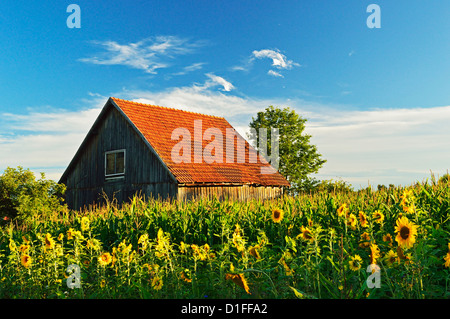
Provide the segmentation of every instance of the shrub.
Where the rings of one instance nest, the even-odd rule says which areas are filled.
[[[1,220],[17,218],[20,222],[37,214],[45,215],[65,208],[65,205],[61,205],[63,200],[63,196],[65,191],[65,185],[57,183],[51,180],[47,180],[44,173],[41,173],[41,179],[36,179],[35,174],[28,169],[24,169],[20,166],[16,168],[8,167],[0,177],[0,216]]]

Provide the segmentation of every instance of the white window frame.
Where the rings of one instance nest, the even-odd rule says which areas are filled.
[[[126,149],[117,149],[119,150],[114,150],[105,152],[104,160],[104,164],[105,168],[104,167],[105,178],[109,179],[116,178],[121,178],[125,176],[126,170]],[[120,153],[123,152],[124,156],[124,168],[122,173],[107,174],[107,155],[115,153]]]

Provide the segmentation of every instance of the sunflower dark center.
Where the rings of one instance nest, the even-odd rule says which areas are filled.
[[[405,240],[408,239],[410,232],[409,228],[404,226],[400,229],[400,234],[401,238]]]
[[[274,218],[277,219],[280,217],[280,212],[278,211],[274,211]]]

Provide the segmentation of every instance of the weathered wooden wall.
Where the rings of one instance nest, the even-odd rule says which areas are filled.
[[[200,197],[207,197],[211,198],[216,197],[221,200],[226,199],[244,201],[254,199],[262,199],[275,198],[281,196],[283,193],[283,187],[269,187],[246,185],[226,186],[215,185],[211,186],[178,186],[178,200],[191,200]]]
[[[65,183],[67,187],[66,196],[66,201],[71,209],[79,209],[94,203],[103,203],[103,191],[109,199],[116,198],[119,204],[127,200],[137,192],[141,192],[145,196],[177,197],[177,186],[166,169],[148,147],[143,140],[122,115],[115,108],[110,107],[94,132],[86,141],[87,142],[74,165],[68,174]],[[125,177],[112,179],[105,178],[105,152],[119,149],[126,149],[125,168]]]

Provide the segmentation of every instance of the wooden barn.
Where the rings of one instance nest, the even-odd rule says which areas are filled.
[[[105,193],[109,199],[116,199],[120,204],[138,193],[146,197],[175,198],[181,200],[187,200],[202,196],[216,196],[221,199],[226,198],[240,200],[255,198],[263,199],[280,196],[283,192],[283,188],[289,186],[288,181],[257,155],[255,150],[240,136],[224,118],[169,108],[139,103],[110,97],[59,181],[67,186],[66,201],[70,208],[79,209],[89,205],[102,203]]]

